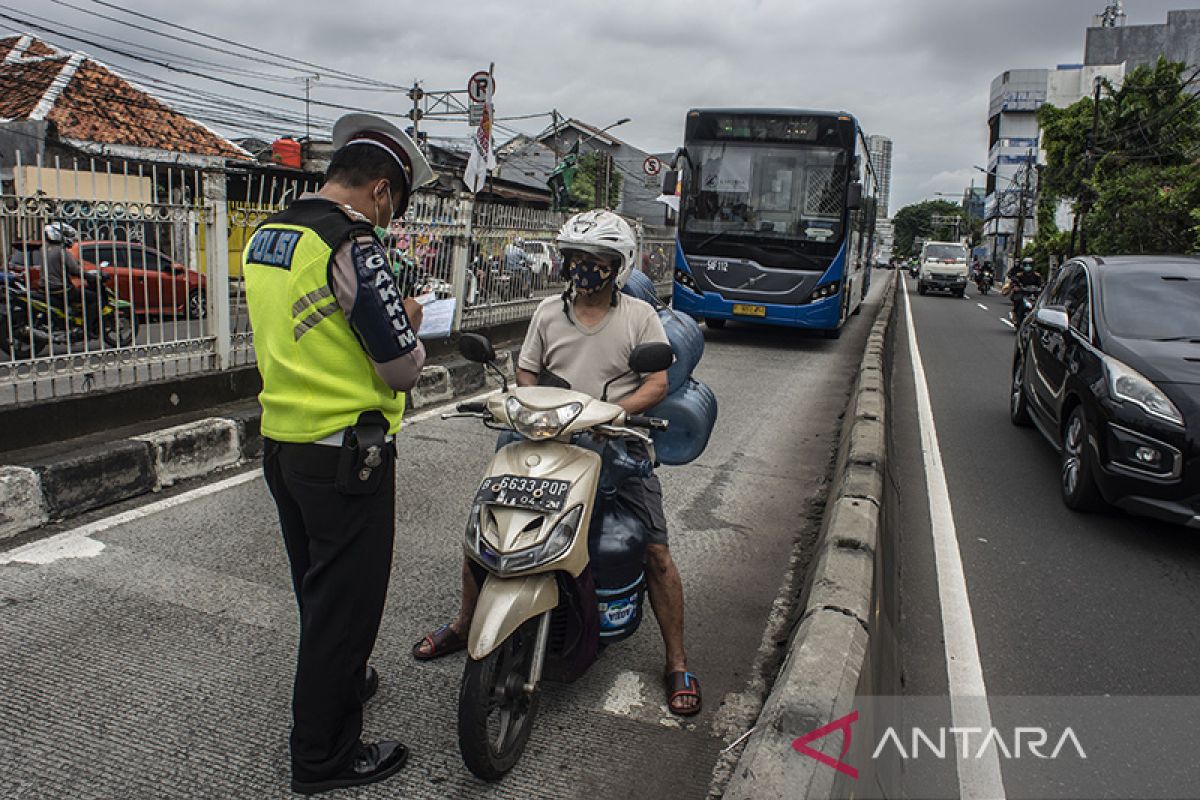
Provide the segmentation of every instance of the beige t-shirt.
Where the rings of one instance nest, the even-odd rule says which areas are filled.
[[[536,308],[518,359],[519,368],[537,374],[547,369],[570,383],[573,389],[600,399],[605,383],[628,372],[628,357],[636,345],[648,343],[669,343],[656,311],[645,301],[621,294],[616,308],[610,308],[602,321],[594,327],[588,328],[579,323],[572,310],[564,314],[562,296],[549,297]],[[609,387],[608,402],[616,402],[635,392],[644,377],[630,372],[617,380]]]

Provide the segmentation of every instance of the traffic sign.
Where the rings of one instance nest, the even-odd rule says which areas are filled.
[[[468,124],[472,127],[477,127],[482,120],[483,116],[484,104],[482,103],[472,102],[469,107],[469,113]]]
[[[478,71],[472,75],[468,83],[467,89],[470,100],[476,103],[485,103],[490,95],[494,94],[495,86],[494,78],[488,71]]]
[[[648,156],[643,163],[643,170],[645,174],[651,177],[659,175],[663,168],[663,164],[661,160],[654,156]]]

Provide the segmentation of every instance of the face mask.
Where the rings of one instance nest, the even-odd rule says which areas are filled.
[[[1022,267],[1023,271],[1027,273],[1032,271],[1033,267],[1027,264]]]
[[[592,294],[602,290],[612,282],[616,274],[615,268],[606,264],[580,258],[571,259],[569,270],[571,280],[577,292],[584,295]]]
[[[395,210],[391,198],[390,191],[387,191],[387,198],[388,212],[385,220],[389,226]],[[375,226],[375,233],[380,239],[384,239],[388,234],[388,228],[377,223]],[[373,200],[376,213],[376,221],[378,221],[378,197],[374,195]]]

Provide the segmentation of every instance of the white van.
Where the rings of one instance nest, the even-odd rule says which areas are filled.
[[[922,246],[918,276],[918,293],[923,295],[932,290],[948,291],[960,297],[964,296],[969,276],[968,251],[965,245],[955,242],[941,242],[929,241]]]

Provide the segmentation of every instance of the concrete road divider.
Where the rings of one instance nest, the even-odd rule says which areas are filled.
[[[881,556],[890,543],[886,522],[887,401],[885,376],[888,328],[895,312],[895,273],[890,273],[890,284],[866,345],[862,365],[845,414],[839,452],[813,567],[784,662],[722,797],[726,800],[811,800],[856,795],[855,787],[846,784],[845,773],[831,766],[842,759],[843,735],[836,725],[853,713],[855,697],[864,686],[878,684],[872,671],[889,670],[887,632],[875,629],[885,617],[880,606],[892,602],[880,588],[882,572],[893,566]],[[856,780],[872,786],[877,782],[868,765],[860,765]],[[796,741],[827,758],[818,759],[795,748]]]
[[[68,518],[170,486],[179,481],[204,477],[220,470],[247,464],[261,456],[260,408],[255,404],[224,416],[206,418],[123,439],[109,441],[18,464],[0,466],[0,541],[39,528],[48,522]],[[455,398],[476,394],[497,382],[481,365],[463,361],[426,367],[417,386],[409,395],[408,409],[414,410],[450,402]],[[514,382],[515,351],[500,351],[497,363],[510,382]]]

